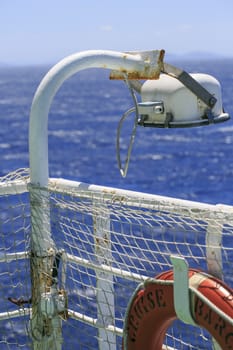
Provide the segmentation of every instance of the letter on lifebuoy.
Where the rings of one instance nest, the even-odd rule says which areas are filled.
[[[126,350],[162,350],[164,340],[167,329],[177,317],[174,306],[173,289],[173,285],[162,281],[173,281],[173,271],[168,271],[157,276],[154,281],[150,280],[144,283],[143,287],[138,291],[129,305],[126,317],[124,331],[124,342]],[[195,295],[190,301],[191,312],[195,323],[199,326],[205,328],[216,340],[223,350],[233,350],[233,328],[232,324],[222,317],[217,311],[204,301]],[[198,291],[226,315],[233,319],[233,291],[221,281],[205,273],[190,268],[189,273],[189,284]],[[156,280],[160,280],[159,284]]]

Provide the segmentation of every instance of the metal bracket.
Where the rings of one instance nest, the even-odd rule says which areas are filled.
[[[110,75],[110,79],[115,80],[113,79],[120,80],[125,80],[125,74],[127,74],[127,79],[131,80],[146,79],[159,79],[160,73],[163,67],[163,61],[165,53],[165,50],[161,49],[163,50],[157,50],[137,52],[125,52],[125,58],[126,58],[131,55],[134,56],[140,56],[140,57],[143,61],[145,63],[145,67],[143,71],[137,71],[139,70],[131,71],[119,71],[115,70],[111,71]]]
[[[170,256],[171,261],[173,266],[174,284],[174,304],[176,313],[178,318],[185,323],[192,325],[196,325],[191,314],[190,309],[190,303],[189,280],[188,271],[189,267],[188,264],[184,258],[176,256]]]
[[[212,109],[218,100],[211,94],[189,74],[185,71],[172,65],[168,64],[163,61],[164,60],[165,50],[152,50],[154,51],[136,52],[126,52],[125,55],[139,55],[143,61],[147,64],[143,72],[134,71],[134,72],[119,71],[113,70],[110,74],[110,79],[118,79],[125,80],[125,74],[127,74],[129,80],[148,79],[159,79],[161,72],[171,76],[177,79],[198,97],[202,101],[210,108]]]
[[[201,85],[185,71],[164,62],[162,72],[168,75],[172,76],[177,79],[191,91],[201,100],[209,107],[212,109],[217,101],[217,99],[212,95]]]

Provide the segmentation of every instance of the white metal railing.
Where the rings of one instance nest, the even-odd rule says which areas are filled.
[[[210,273],[217,276],[222,275],[222,262],[220,244],[222,248],[222,230],[225,223],[233,225],[232,207],[221,205],[213,205],[201,203],[136,192],[81,183],[60,179],[50,179],[48,188],[51,193],[61,193],[75,197],[93,201],[94,211],[94,233],[96,245],[95,250],[98,262],[80,257],[64,251],[61,252],[61,257],[64,264],[62,274],[62,284],[65,285],[66,281],[66,265],[70,263],[92,269],[96,271],[97,287],[98,292],[96,296],[99,312],[99,317],[94,318],[68,308],[69,318],[83,322],[99,329],[99,348],[104,349],[116,349],[116,341],[115,336],[122,336],[123,332],[121,328],[114,326],[114,317],[115,313],[114,304],[114,289],[113,276],[117,276],[138,283],[145,281],[149,277],[145,274],[137,273],[117,267],[111,265],[111,239],[106,237],[106,232],[110,232],[110,226],[111,218],[108,214],[108,202],[120,203],[131,207],[138,206],[142,209],[151,209],[165,212],[206,221],[207,225],[206,236],[206,258]],[[27,183],[23,186],[21,181],[17,180],[15,184],[9,182],[9,185],[0,186],[0,195],[5,195],[12,194],[12,188],[15,187],[15,193],[24,193],[27,189]],[[16,252],[14,253],[7,253],[0,257],[0,263],[7,263],[18,260],[28,259],[30,256],[30,252]],[[2,320],[10,318],[20,317],[31,314],[32,309],[20,309],[16,311],[1,313],[0,318]],[[110,254],[106,256],[106,251]],[[100,215],[98,219],[98,212]],[[108,297],[106,301],[106,294]]]

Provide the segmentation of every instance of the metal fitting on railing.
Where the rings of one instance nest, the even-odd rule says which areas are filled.
[[[58,314],[64,319],[67,319],[67,295],[65,291],[61,290],[55,293],[51,292],[47,293],[43,293],[41,296],[40,307],[40,311],[43,316],[49,319]]]

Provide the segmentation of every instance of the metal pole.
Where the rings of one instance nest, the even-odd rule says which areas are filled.
[[[98,333],[99,349],[104,350],[116,350],[116,335],[111,332],[107,331],[107,327],[115,325],[115,309],[113,275],[111,272],[100,271],[96,268],[96,287],[97,309],[97,315]],[[110,230],[110,216],[108,208],[104,201],[98,200],[94,200],[94,209],[93,222],[95,246],[96,261],[98,265],[105,265],[111,267],[112,265],[111,235]]]
[[[52,272],[57,251],[55,244],[52,238],[50,226],[50,214],[49,195],[47,190],[49,174],[48,161],[48,115],[51,103],[57,91],[65,80],[74,74],[82,70],[89,68],[107,68],[129,74],[133,80],[139,77],[154,78],[160,68],[159,59],[163,56],[160,51],[156,51],[137,53],[122,53],[110,51],[88,51],[76,54],[68,57],[61,61],[50,70],[42,81],[37,90],[33,100],[30,117],[29,145],[30,159],[30,184],[29,188],[30,194],[32,231],[31,234],[31,266],[32,288],[32,304],[31,331],[34,350],[60,350],[62,345],[60,312],[57,301],[60,296],[57,283],[53,276]]]

